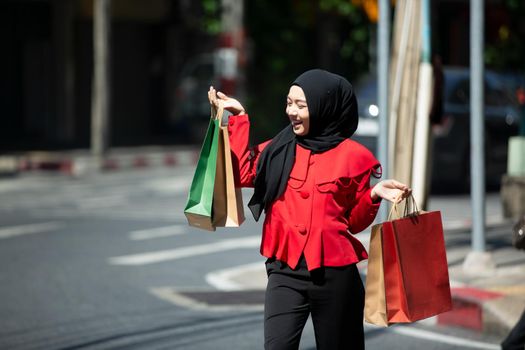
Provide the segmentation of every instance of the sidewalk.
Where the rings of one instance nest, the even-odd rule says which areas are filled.
[[[450,278],[453,286],[452,290],[454,310],[446,314],[438,316],[438,323],[448,325],[465,327],[480,331],[496,334],[503,337],[507,335],[510,330],[519,319],[525,307],[525,256],[523,252],[512,252],[512,248],[502,247],[491,251],[496,267],[494,271],[487,271],[484,276],[472,276],[465,272],[460,264],[449,268]]]

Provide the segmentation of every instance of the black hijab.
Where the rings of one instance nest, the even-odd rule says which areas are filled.
[[[308,134],[304,136],[298,136],[293,132],[292,125],[289,125],[279,132],[265,148],[259,157],[254,184],[254,193],[248,205],[256,221],[258,220],[263,209],[265,210],[278,198],[284,193],[295,159],[295,151],[297,143],[315,153],[321,153],[335,147],[354,133],[358,124],[358,116],[357,101],[352,86],[344,77],[319,69],[313,69],[302,74],[291,84],[301,87],[305,95],[309,114],[310,124]]]

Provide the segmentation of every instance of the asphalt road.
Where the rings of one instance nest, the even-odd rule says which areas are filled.
[[[187,226],[183,211],[193,168],[173,168],[95,175],[76,179],[52,175],[28,175],[0,181],[0,349],[189,349],[193,350],[222,349],[262,349],[262,292],[238,294],[217,290],[206,281],[211,272],[265,261],[258,253],[260,225],[249,218],[239,229],[220,229],[216,232],[201,231]],[[431,322],[424,322],[409,326],[399,326],[386,329],[366,327],[367,349],[497,349],[498,338],[465,330],[441,327]],[[315,349],[313,330],[309,322],[304,332],[301,349]],[[249,305],[241,308],[237,302],[241,298]],[[453,197],[442,202],[454,203]]]

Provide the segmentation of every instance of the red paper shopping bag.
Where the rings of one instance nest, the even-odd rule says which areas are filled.
[[[383,255],[385,294],[388,323],[412,322],[451,310],[452,306],[446,255],[441,216],[440,211],[421,213],[416,212],[406,217],[382,223],[383,237]]]

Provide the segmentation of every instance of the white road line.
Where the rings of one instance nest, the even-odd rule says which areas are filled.
[[[106,196],[89,197],[77,200],[76,203],[77,207],[81,209],[94,209],[114,207],[118,207],[127,204],[127,200],[126,200],[125,196],[117,195],[104,195]]]
[[[161,179],[153,180],[148,182],[143,185],[146,189],[152,190],[161,194],[168,195],[181,194],[187,192],[191,184],[191,178],[186,176],[182,177],[178,177],[167,179]]]
[[[173,225],[171,226],[159,227],[150,229],[140,230],[133,231],[129,233],[129,238],[132,240],[143,240],[157,238],[179,235],[185,233],[188,227],[184,225]]]
[[[435,332],[428,331],[411,327],[403,326],[397,326],[386,329],[390,332],[412,337],[431,341],[469,348],[481,349],[496,350],[502,349],[500,345],[476,341],[463,338],[456,337]]]
[[[260,239],[259,235],[254,237],[249,237],[220,241],[209,244],[198,245],[175,249],[159,251],[155,252],[114,257],[108,259],[110,264],[115,265],[144,265],[195,256],[208,254],[223,251],[245,248],[252,248],[260,246]]]
[[[0,239],[4,239],[22,235],[27,234],[46,232],[56,230],[62,228],[63,224],[59,222],[46,222],[44,223],[32,224],[13,226],[12,227],[0,228]]]
[[[260,261],[258,262],[215,271],[208,273],[205,277],[206,282],[219,290],[226,291],[233,291],[251,289],[264,289],[266,282],[266,272],[264,262]],[[244,281],[240,282],[235,280],[239,275],[247,275],[251,276],[251,281]]]
[[[52,217],[55,218],[66,218],[84,216],[101,218],[102,219],[121,219],[134,221],[151,220],[167,224],[172,223],[175,221],[182,221],[186,219],[181,208],[178,213],[176,209],[169,213],[160,213],[157,211],[146,212],[133,209],[126,209],[114,208],[110,210],[105,210],[101,207],[100,210],[92,209],[59,208],[51,208],[47,209],[39,208],[29,209],[32,216],[44,219]]]
[[[39,190],[43,188],[46,188],[46,184],[41,182],[26,180],[22,180],[18,179],[14,180],[4,180],[0,184],[0,193],[12,192],[21,191],[25,191],[32,190],[30,191]]]

